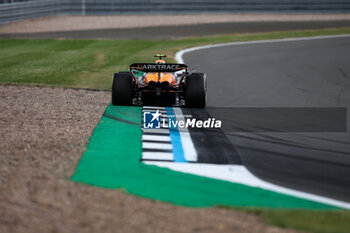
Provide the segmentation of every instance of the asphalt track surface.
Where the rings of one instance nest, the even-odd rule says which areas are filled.
[[[229,46],[198,50],[184,54],[183,59],[189,66],[207,74],[208,80],[208,107],[231,107],[235,108],[252,107],[347,107],[347,127],[346,132],[284,132],[280,133],[262,132],[225,132],[238,152],[242,162],[253,174],[267,181],[287,187],[349,202],[350,198],[350,116],[349,112],[350,104],[350,37],[338,38],[257,44]]]
[[[78,31],[65,31],[49,32],[27,33],[4,34],[0,34],[0,38],[48,38],[87,39],[166,39],[199,36],[205,36],[235,33],[251,33],[268,32],[294,30],[324,29],[329,28],[350,27],[350,20],[337,20],[335,21],[317,21],[295,22],[244,22],[222,23],[192,25],[180,26],[163,26],[139,28],[115,29],[82,30]]]

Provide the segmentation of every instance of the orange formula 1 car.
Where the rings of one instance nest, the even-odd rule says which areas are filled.
[[[184,64],[167,63],[162,59],[167,55],[159,54],[154,56],[158,58],[155,63],[137,63],[131,64],[128,72],[120,72],[114,74],[112,90],[112,105],[149,105],[172,106],[177,106],[196,107],[201,108],[205,107],[206,101],[206,77],[204,73],[192,73],[188,71],[188,67]]]

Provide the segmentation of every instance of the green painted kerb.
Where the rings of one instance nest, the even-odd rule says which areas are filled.
[[[77,168],[75,173],[71,179],[75,181],[106,188],[123,188],[129,193],[141,196],[146,198],[155,199],[176,204],[194,207],[203,207],[217,205],[247,206],[260,207],[291,208],[328,209],[336,209],[334,207],[265,190],[248,186],[177,172],[168,169],[150,165],[146,165],[140,162],[141,154],[141,139],[142,135],[141,126],[141,119],[142,107],[132,107],[114,106],[110,105],[106,110],[101,120],[95,129],[88,146]]]

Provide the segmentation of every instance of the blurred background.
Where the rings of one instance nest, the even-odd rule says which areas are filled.
[[[274,13],[278,12],[291,13],[344,13],[350,11],[350,1],[346,0],[214,0],[216,1],[208,0],[131,0],[127,1],[123,0],[0,0],[0,23],[5,23],[28,18],[57,15],[113,15],[135,13],[145,14],[156,13],[184,13],[205,12],[209,13],[220,12],[234,12],[238,13],[249,12],[265,12]]]

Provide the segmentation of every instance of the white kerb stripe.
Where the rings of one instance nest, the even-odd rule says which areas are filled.
[[[148,133],[153,134],[151,133],[165,134],[165,135],[169,134],[169,130],[167,129],[161,129],[163,128],[157,129],[143,129],[145,128],[142,129],[143,133]]]
[[[171,150],[172,148],[172,144],[164,143],[159,143],[147,142],[143,142],[142,144],[142,148],[147,149],[167,149]]]
[[[165,110],[165,107],[150,106],[143,106],[143,109],[148,111],[149,110],[158,110],[156,109],[161,110]]]
[[[173,154],[169,152],[170,153],[166,152],[143,152],[143,154],[142,159],[155,160],[173,160],[174,158]]]
[[[142,135],[142,140],[157,141],[168,142],[172,141],[171,140],[170,136],[166,136],[150,135]]]

